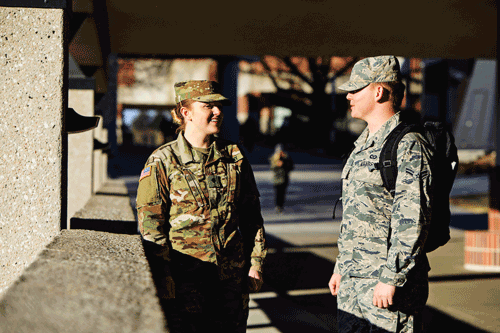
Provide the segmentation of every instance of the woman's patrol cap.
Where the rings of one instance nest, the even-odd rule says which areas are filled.
[[[220,86],[217,82],[205,80],[189,80],[191,81],[178,82],[174,84],[175,96],[175,102],[178,103],[182,101],[187,99],[191,99],[195,101],[206,102],[220,102],[224,105],[230,105],[233,103],[221,94],[221,90]]]
[[[400,65],[399,62],[395,56],[390,55],[388,56],[381,56],[366,58],[357,62],[353,67],[349,81],[343,84],[338,89],[350,92],[348,91],[353,91],[361,89],[367,86],[371,83],[390,82],[394,82],[401,81]]]

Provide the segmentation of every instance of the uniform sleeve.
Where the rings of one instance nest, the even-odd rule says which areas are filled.
[[[159,161],[155,161],[150,159],[143,170],[140,177],[137,193],[136,205],[138,217],[139,229],[149,251],[153,253],[156,257],[169,261],[168,222],[168,205],[167,186],[164,165]]]
[[[420,140],[418,134],[412,133],[405,136],[398,146],[398,175],[396,181],[394,201],[392,205],[390,247],[388,252],[387,263],[383,268],[380,277],[380,281],[389,285],[400,286],[404,285],[410,271],[418,265],[417,258],[422,257],[424,245],[428,230],[430,202],[429,193],[432,176],[429,164],[430,152],[425,143]]]
[[[264,261],[267,253],[267,249],[265,241],[265,237],[264,222],[261,213],[259,194],[251,167],[246,158],[241,165],[241,188],[242,198],[240,210],[240,229],[244,239],[245,251],[250,258],[251,268],[260,272],[263,272]]]

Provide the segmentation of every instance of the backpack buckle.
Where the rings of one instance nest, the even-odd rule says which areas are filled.
[[[391,167],[392,163],[391,164],[391,160],[385,160],[387,161],[383,161],[383,167]]]

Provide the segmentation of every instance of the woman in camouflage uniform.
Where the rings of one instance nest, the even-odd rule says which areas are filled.
[[[177,108],[171,112],[179,126],[179,135],[177,139],[158,148],[148,159],[140,177],[137,198],[139,226],[147,250],[152,256],[153,269],[160,269],[164,280],[158,291],[163,301],[170,332],[206,332],[212,329],[221,332],[245,332],[248,313],[249,290],[258,291],[262,284],[262,267],[266,253],[263,222],[260,210],[259,195],[250,165],[236,144],[216,137],[223,119],[222,106],[232,103],[220,94],[218,83],[210,81],[188,81],[176,83],[175,88]]]

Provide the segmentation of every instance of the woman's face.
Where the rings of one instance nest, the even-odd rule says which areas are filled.
[[[195,130],[199,133],[207,136],[218,133],[221,127],[223,118],[222,105],[220,102],[202,102],[196,101],[188,107],[188,112],[186,124],[186,129],[190,129]]]

